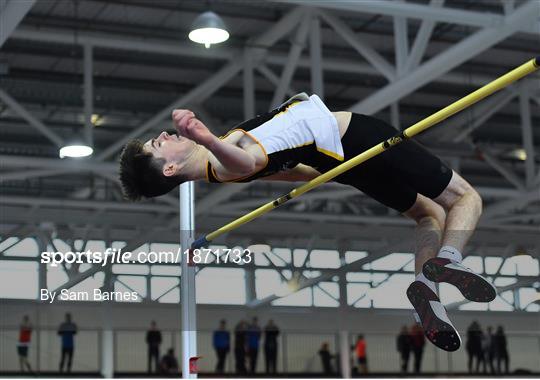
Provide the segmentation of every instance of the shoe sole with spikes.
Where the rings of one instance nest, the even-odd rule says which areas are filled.
[[[456,286],[458,289],[467,300],[475,302],[490,302],[494,300],[497,294],[496,288],[488,281],[460,263],[449,259],[436,257],[429,260],[423,265],[423,273],[427,279],[436,282],[444,282]]]
[[[448,318],[446,310],[440,301],[438,296],[425,284],[419,281],[414,281],[407,290],[407,296],[417,313],[426,338],[437,347],[443,350],[451,352],[458,350],[461,345],[461,337]]]

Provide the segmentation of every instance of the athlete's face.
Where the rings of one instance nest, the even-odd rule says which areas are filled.
[[[162,159],[165,161],[164,168],[164,175],[171,175],[170,171],[165,172],[166,168],[176,171],[181,167],[183,162],[189,155],[196,144],[191,140],[174,134],[170,134],[166,132],[163,132],[156,137],[145,142],[144,147],[145,151],[149,152],[157,159]]]

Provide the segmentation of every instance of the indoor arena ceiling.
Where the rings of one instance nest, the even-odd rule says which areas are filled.
[[[0,49],[0,138],[2,234],[26,235],[50,225],[66,236],[106,236],[110,239],[147,239],[176,240],[178,224],[177,194],[134,205],[122,200],[116,176],[116,162],[124,137],[137,130],[143,139],[171,126],[167,116],[173,106],[193,109],[216,133],[222,134],[251,113],[244,67],[254,64],[254,113],[266,112],[276,100],[276,88],[283,87],[284,98],[297,91],[313,92],[313,66],[322,65],[325,101],[333,111],[350,109],[375,115],[405,128],[539,54],[540,28],[538,1],[380,1],[381,9],[344,2],[304,2],[269,1],[39,0],[34,4]],[[538,233],[540,221],[540,88],[537,74],[475,106],[419,138],[478,188],[484,197],[486,214],[481,226],[487,230],[514,230],[525,239]],[[399,229],[408,222],[349,188],[331,184],[307,195],[238,233],[248,235],[302,236],[303,222],[311,224],[311,232],[351,238],[353,225],[373,225]],[[291,184],[262,182],[248,185],[197,185],[197,225],[200,230],[212,229],[290,189]],[[221,15],[232,37],[224,44],[205,49],[186,38],[193,20],[208,8]],[[58,143],[83,135],[86,119],[91,119],[94,145],[94,157],[82,160],[58,159]],[[317,41],[310,35],[303,39],[300,30],[307,17],[319,20],[322,60],[311,57]],[[282,80],[297,51],[301,52],[290,83]],[[93,91],[85,93],[85,70],[93,73]],[[421,44],[427,45],[424,53],[396,65],[405,45],[404,58],[421,51]],[[390,232],[380,227],[371,237]],[[444,67],[430,69],[439,58]]]

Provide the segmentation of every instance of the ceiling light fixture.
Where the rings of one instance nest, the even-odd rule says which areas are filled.
[[[59,149],[59,157],[62,158],[68,157],[73,158],[78,158],[90,156],[93,152],[93,150],[90,146],[78,144],[74,144],[70,145],[67,145]]]
[[[229,34],[223,21],[217,14],[211,11],[207,11],[198,16],[194,21],[191,28],[191,31],[188,36],[191,41],[198,43],[204,44],[206,48],[209,48],[211,44],[215,44],[223,42],[229,38]]]

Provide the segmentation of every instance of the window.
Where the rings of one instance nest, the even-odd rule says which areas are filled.
[[[30,257],[36,257],[40,254],[38,244],[34,238],[25,238],[9,248],[4,252],[4,256]],[[7,243],[9,240],[9,244],[5,244],[6,247],[14,243],[19,239],[11,238],[6,240]]]
[[[313,287],[313,294],[314,306],[325,307],[339,307],[339,285],[334,282],[322,282]]]
[[[376,270],[391,270],[393,271],[398,270],[406,266],[410,267],[407,269],[410,270],[412,264],[412,270],[414,270],[414,254],[408,253],[393,253],[383,257],[372,262],[371,269]]]
[[[311,267],[316,268],[338,268],[341,266],[338,251],[332,250],[312,250],[309,259],[309,263]]]
[[[24,262],[8,260],[0,261],[0,276],[3,284],[10,284],[10,286],[0,286],[0,298],[32,299],[36,299],[38,292],[38,264],[34,262]]]
[[[165,277],[153,276],[150,283],[151,291],[151,299],[154,301],[158,300],[159,302],[166,303],[176,303],[180,302],[180,290],[179,286],[180,282],[179,278],[171,277]]]
[[[245,273],[244,269],[228,268],[214,268],[208,267],[198,273],[196,277],[197,295],[197,303],[220,304],[226,304],[241,305],[246,303],[245,277]]]
[[[308,306],[312,306],[312,288],[304,288],[304,289],[276,300],[272,302],[272,305],[279,306],[302,306],[306,307]]]

